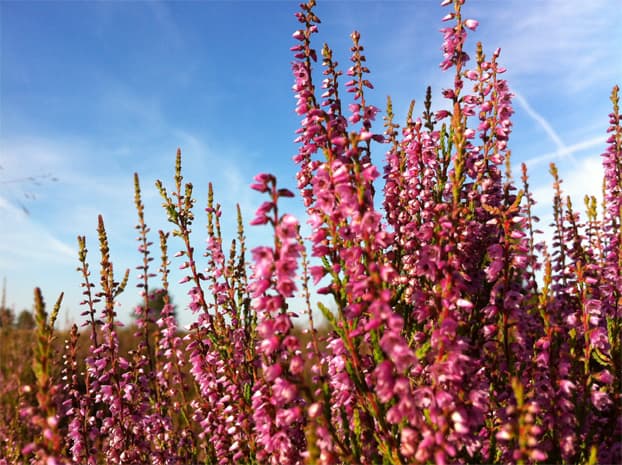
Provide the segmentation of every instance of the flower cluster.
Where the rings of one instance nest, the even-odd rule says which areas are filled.
[[[257,331],[258,339],[256,350],[260,359],[262,377],[253,387],[252,401],[256,440],[261,448],[256,455],[258,459],[274,465],[293,465],[301,462],[301,454],[305,447],[305,437],[303,427],[303,412],[304,402],[300,390],[304,365],[298,339],[292,334],[294,313],[288,310],[287,300],[294,296],[297,289],[295,282],[298,260],[300,256],[299,231],[298,221],[290,214],[279,215],[278,202],[280,198],[294,196],[288,189],[277,189],[275,177],[260,173],[251,188],[270,196],[270,200],[261,205],[252,224],[271,224],[274,229],[274,247],[258,247],[252,250],[254,261],[252,280],[249,286],[258,318]]]

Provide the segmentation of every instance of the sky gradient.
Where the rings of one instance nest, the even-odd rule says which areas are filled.
[[[130,267],[133,275],[118,313],[127,322],[132,308],[139,300],[134,267],[139,263],[135,233],[136,214],[133,207],[133,172],[140,174],[146,209],[146,220],[153,230],[168,228],[153,181],[159,178],[170,186],[176,148],[182,148],[185,177],[195,185],[198,219],[194,230],[195,248],[205,241],[203,214],[208,182],[214,182],[217,200],[223,205],[226,236],[234,233],[234,205],[239,202],[247,223],[263,199],[247,187],[258,172],[274,172],[284,187],[295,188],[294,136],[300,118],[295,114],[290,67],[297,2],[21,2],[0,1],[0,276],[7,279],[7,304],[17,311],[31,307],[33,286],[40,286],[50,304],[62,290],[66,294],[60,323],[78,321],[80,294],[76,235],[87,235],[92,270],[98,270],[97,214],[104,214],[117,274]],[[617,0],[471,0],[464,6],[463,15],[480,20],[478,31],[469,35],[468,50],[481,40],[487,53],[501,46],[500,62],[509,69],[505,76],[515,94],[514,130],[510,141],[515,175],[521,162],[528,163],[533,188],[544,225],[552,203],[548,162],[555,161],[575,204],[582,205],[583,193],[600,194],[600,164],[610,108],[609,95],[613,85],[622,83],[622,59],[620,55],[622,13]],[[383,109],[390,94],[400,123],[412,98],[421,103],[427,84],[433,87],[437,108],[443,104],[439,93],[453,78],[439,69],[443,9],[434,1],[407,2],[319,2],[316,12],[323,22],[314,40],[317,50],[327,41],[344,70],[348,67],[349,33],[360,30],[374,89],[366,99]],[[269,240],[267,228],[247,227],[252,246]],[[302,208],[298,199],[283,205],[301,218]],[[379,165],[383,164],[385,148],[377,145],[372,159]],[[186,290],[174,285],[174,300],[183,306]],[[24,178],[51,175],[59,180],[42,179],[39,186]],[[382,131],[381,115],[375,129]]]

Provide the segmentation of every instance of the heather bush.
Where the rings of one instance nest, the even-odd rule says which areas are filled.
[[[136,309],[136,345],[131,351],[121,351],[115,301],[126,286],[130,271],[120,276],[114,268],[103,218],[99,217],[99,283],[92,281],[85,237],[79,237],[79,270],[83,277],[83,327],[73,326],[61,350],[55,350],[53,327],[61,299],[48,316],[40,292],[36,291],[36,330],[30,370],[23,366],[29,354],[7,349],[3,332],[0,377],[0,463],[73,464],[285,464],[622,463],[622,349],[621,345],[622,267],[622,129],[620,123],[618,87],[613,88],[608,145],[603,157],[604,195],[600,213],[595,198],[586,198],[586,215],[580,216],[562,190],[555,166],[550,166],[555,189],[552,244],[541,241],[525,166],[518,187],[509,173],[512,97],[497,50],[488,55],[478,43],[474,60],[464,52],[467,37],[479,24],[462,16],[462,0],[445,0],[442,70],[453,74],[453,88],[443,89],[444,109],[433,111],[429,88],[419,118],[412,103],[405,124],[398,126],[388,99],[383,130],[375,129],[380,109],[370,103],[369,71],[359,33],[352,33],[351,62],[344,87],[338,87],[343,73],[327,44],[318,53],[311,42],[319,23],[311,0],[296,15],[301,26],[293,35],[296,112],[302,117],[296,140],[297,187],[304,203],[310,236],[301,237],[299,220],[285,211],[283,199],[295,196],[270,174],[258,174],[251,187],[265,197],[250,225],[273,229],[273,242],[253,249],[248,262],[243,221],[238,208],[238,233],[227,248],[220,227],[221,210],[210,187],[207,209],[207,246],[202,253],[189,241],[195,215],[192,184],[184,181],[178,150],[172,188],[157,182],[172,232],[159,231],[159,265],[153,265],[153,238],[145,219],[139,180],[135,177],[141,304]],[[169,296],[171,260],[179,264],[195,320],[185,332],[180,329]],[[371,161],[372,146],[386,153],[382,173]],[[330,329],[318,332],[315,307],[321,312]],[[330,297],[333,305],[313,304],[315,292]],[[296,316],[307,316],[304,334],[295,326]],[[155,313],[153,290],[158,288],[162,300]],[[322,77],[318,86],[316,62],[320,60]]]

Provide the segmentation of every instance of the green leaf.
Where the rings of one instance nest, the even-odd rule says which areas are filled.
[[[178,215],[177,210],[176,210],[174,205],[166,205],[166,209],[169,222],[173,223],[174,224],[178,224]]]
[[[343,333],[343,329],[338,326],[335,315],[333,313],[327,306],[320,302],[317,303],[318,307],[324,316],[331,326],[331,327],[340,337]]]
[[[416,349],[415,354],[416,355],[418,359],[424,359],[429,351],[431,347],[431,342],[430,340],[426,340],[423,344]]]
[[[252,387],[251,383],[245,383],[243,386],[243,396],[246,402],[250,402],[251,401],[252,391]]]
[[[374,361],[378,364],[385,359],[384,353],[381,348],[379,342],[379,338],[378,334],[376,330],[371,332],[371,345],[372,343]]]
[[[596,446],[592,446],[590,449],[590,455],[587,464],[590,465],[596,465],[597,463],[598,458],[597,455],[598,450]]]
[[[602,366],[605,367],[612,367],[613,363],[611,357],[606,354],[603,354],[598,348],[594,347],[591,353],[594,360]]]
[[[38,360],[34,359],[32,363],[32,367],[33,373],[34,373],[37,380],[41,379],[41,378],[43,374],[43,369],[41,364]]]

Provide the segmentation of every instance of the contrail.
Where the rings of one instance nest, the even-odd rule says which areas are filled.
[[[585,140],[569,146],[565,146],[564,148],[535,157],[530,158],[525,162],[528,167],[534,166],[551,159],[571,156],[575,153],[598,145],[605,144],[607,137],[605,136],[599,136],[591,139]]]
[[[522,94],[514,89],[512,89],[514,97],[524,111],[535,121],[540,125],[555,144],[557,148],[555,151],[527,159],[525,163],[529,168],[549,160],[569,157],[574,163],[576,161],[573,156],[574,153],[605,143],[606,136],[599,136],[568,146],[563,142],[561,138],[546,119],[532,108],[528,101],[522,95]]]
[[[556,145],[558,150],[556,152],[561,152],[565,150],[566,146],[557,133],[545,118],[534,110],[523,96],[519,92],[512,88],[512,92],[515,98],[528,115],[540,125]]]

